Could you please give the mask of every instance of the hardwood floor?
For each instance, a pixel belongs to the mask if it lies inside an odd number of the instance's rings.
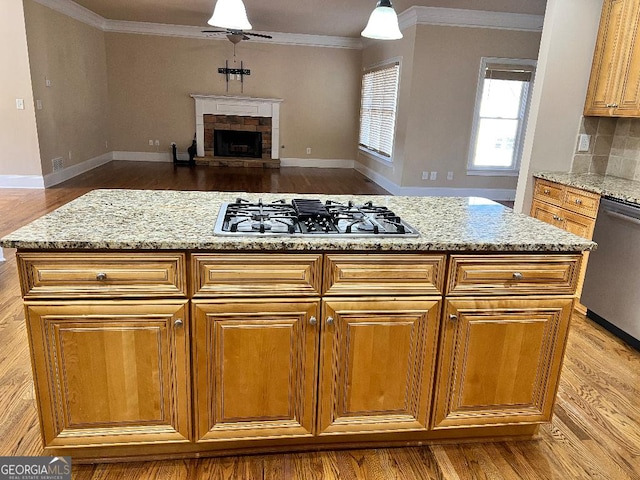
[[[341,451],[114,464],[78,465],[73,466],[73,478],[82,479],[382,479],[555,479],[562,480],[585,479],[640,479],[640,352],[632,349],[581,315],[574,314],[553,422],[541,427],[538,440],[522,442],[478,443],[459,445],[434,445],[426,447]],[[184,167],[174,168],[169,164],[113,162],[52,188],[45,190],[0,190],[0,236],[94,188],[117,188],[266,191],[339,194],[343,193],[376,194],[386,192],[352,170],[283,168],[278,170]],[[23,312],[13,250],[4,252],[8,261],[0,264],[0,456],[42,454]]]

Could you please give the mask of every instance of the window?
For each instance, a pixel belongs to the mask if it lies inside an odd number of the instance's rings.
[[[382,65],[364,72],[362,82],[359,142],[360,147],[387,160],[391,160],[393,150],[395,129],[400,62],[394,62]]]
[[[477,93],[468,169],[467,174],[516,175],[519,168],[526,118],[528,112],[530,87],[535,67],[535,61],[488,58],[483,58]]]

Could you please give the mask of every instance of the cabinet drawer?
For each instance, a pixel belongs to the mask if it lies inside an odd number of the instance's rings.
[[[595,219],[598,211],[600,195],[594,193],[588,192],[570,187],[567,187],[562,207],[573,212],[581,214]]]
[[[23,295],[27,298],[54,297],[104,297],[121,296],[168,297],[186,296],[185,254],[175,253],[167,254],[125,253],[18,253],[19,268],[21,272],[21,286]]]
[[[448,283],[448,295],[454,295],[537,294],[571,295],[575,293],[579,276],[581,255],[510,255],[490,257],[483,255],[453,255],[451,259],[450,276]]]
[[[534,191],[534,199],[540,200],[557,206],[562,206],[564,198],[565,191],[564,187],[555,183],[540,179],[536,179]]]
[[[334,295],[396,295],[409,294],[413,295],[442,294],[444,279],[445,255],[381,254],[327,254],[325,260],[325,272],[324,293]]]
[[[192,289],[194,297],[229,296],[237,297],[266,295],[273,296],[303,295],[308,296],[320,296],[321,280],[322,254],[305,255],[287,254],[193,254],[191,259],[193,283]]]
[[[543,203],[536,200],[532,205],[531,214],[533,217],[555,226],[569,232],[588,239],[592,239],[593,232],[595,225],[595,219],[568,211],[564,209]]]

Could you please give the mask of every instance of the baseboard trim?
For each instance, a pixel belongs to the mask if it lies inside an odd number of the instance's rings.
[[[382,175],[370,169],[359,162],[355,162],[355,169],[391,193],[396,196],[435,196],[478,197],[487,198],[496,201],[513,201],[515,198],[515,189],[464,188],[434,187],[405,187],[397,185]]]
[[[172,156],[170,152],[137,152],[117,151],[112,152],[113,156],[113,160],[124,161],[134,161],[157,162],[173,162]]]
[[[45,189],[44,177],[38,175],[0,175],[0,188],[32,189]]]
[[[45,175],[44,180],[45,187],[50,187],[58,184],[112,161],[113,157],[112,152],[108,152],[97,157],[92,158],[85,161],[52,173]]]
[[[4,256],[4,252],[2,247],[0,247],[0,262],[4,262],[6,260]]]
[[[294,167],[317,168],[354,168],[355,161],[351,159],[326,159],[304,158],[281,158],[281,167]]]

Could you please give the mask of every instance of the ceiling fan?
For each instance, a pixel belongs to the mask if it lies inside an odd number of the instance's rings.
[[[250,36],[265,38],[270,39],[274,37],[265,34],[261,34],[243,31],[243,30],[232,29],[226,28],[228,29],[214,30],[203,30],[202,33],[221,33],[226,34],[227,37],[234,45],[238,43],[243,40],[250,40]]]

